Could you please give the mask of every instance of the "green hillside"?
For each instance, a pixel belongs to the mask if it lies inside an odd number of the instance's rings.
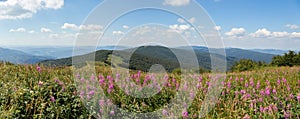
[[[152,65],[156,64],[160,64],[166,68],[166,70],[170,72],[177,68],[181,68],[180,67],[178,59],[174,53],[174,52],[184,60],[183,64],[186,64],[186,66],[189,66],[190,62],[196,60],[191,57],[188,56],[194,52],[182,49],[170,49],[165,47],[157,46],[144,46],[136,49],[136,50],[132,55],[130,59],[128,57],[130,53],[129,53],[132,49],[117,51],[114,52],[109,50],[104,50],[96,51],[95,56],[95,61],[100,62],[104,62],[108,64],[112,62],[106,59],[112,54],[119,57],[123,59],[123,63],[117,64],[121,67],[129,67],[130,69],[137,70],[147,71]],[[216,59],[220,61],[225,59],[225,57],[220,55],[214,54],[210,54],[207,52],[195,52],[195,55],[198,61],[199,67],[205,70],[210,70],[211,68],[211,55],[215,55]],[[61,59],[55,60],[50,60],[42,61],[41,63],[46,65],[57,66],[71,66],[72,64],[72,58],[70,57],[68,58]],[[234,62],[238,61],[238,58],[232,57],[227,57],[226,56],[227,62],[227,69],[232,66]],[[86,62],[85,58],[86,59],[90,60],[90,58],[94,54],[92,53],[84,55],[78,56],[77,55],[75,59],[81,60]]]

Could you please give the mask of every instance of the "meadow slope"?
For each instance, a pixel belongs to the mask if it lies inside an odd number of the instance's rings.
[[[76,90],[76,86],[74,83],[74,78],[84,78],[79,76],[73,76],[72,68],[68,67],[50,68],[42,66],[32,65],[12,65],[0,63],[0,118],[92,118],[92,112],[87,111],[80,99],[89,96],[97,95],[97,91],[93,93]],[[215,107],[206,118],[243,118],[247,119],[254,118],[300,118],[300,67],[270,67],[257,70],[238,73],[228,73],[225,81],[223,83],[222,92]],[[162,102],[166,103],[172,96],[159,95],[145,103],[141,100],[130,101],[127,96],[122,94],[119,89],[110,87],[112,84],[109,78],[106,78],[109,73],[105,73],[103,77],[100,72],[99,76],[92,76],[85,79],[86,80],[94,79],[105,89],[112,89],[113,94],[109,94],[114,103],[118,103],[121,107],[130,111],[141,112],[153,111],[160,107],[165,105]],[[201,107],[201,103],[210,84],[209,74],[202,74],[204,75],[190,77],[198,81],[198,91],[192,95],[195,99],[190,107],[184,112],[182,112],[182,118],[196,118]],[[171,89],[163,89],[161,94],[177,94],[175,89],[179,79],[173,80],[176,75],[172,78],[168,78],[170,84],[165,85]],[[173,116],[164,110],[160,115],[167,115],[171,117]],[[110,113],[110,116],[118,116],[118,113]],[[140,83],[145,81],[142,74]],[[136,77],[133,76],[132,79],[136,81]],[[101,67],[97,69],[105,70]],[[118,95],[118,97],[113,96]]]

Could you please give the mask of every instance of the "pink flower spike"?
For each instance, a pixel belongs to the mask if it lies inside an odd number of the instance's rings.
[[[256,89],[259,89],[260,87],[260,81],[258,81],[256,87]]]
[[[276,94],[277,93],[276,89],[273,89],[273,94]]]
[[[190,117],[189,116],[187,111],[183,111],[182,113],[182,117],[186,118]]]
[[[41,81],[38,82],[39,87],[42,87],[43,86],[43,82]]]
[[[283,77],[282,80],[285,84],[287,80]]]
[[[231,82],[228,82],[227,85],[227,86],[230,90],[231,84]]]
[[[55,102],[57,100],[52,96],[50,96],[50,100],[51,102]]]
[[[260,112],[264,112],[264,109],[261,105],[260,108]]]
[[[41,68],[42,67],[38,66],[36,68],[38,72],[41,72]]]
[[[166,111],[165,108],[162,112],[162,114],[166,116],[167,115],[168,115],[167,109]]]
[[[198,79],[199,82],[202,82],[202,78],[201,75]]]
[[[238,96],[239,92],[237,91],[235,91],[235,95]]]
[[[91,91],[87,94],[92,95],[96,94],[95,93],[95,91]]]
[[[104,106],[105,104],[105,100],[99,100],[99,106]]]
[[[251,78],[250,80],[250,84],[253,88],[254,85],[253,78]]]
[[[250,85],[247,83],[245,83],[245,87],[248,87]]]
[[[270,89],[268,88],[266,88],[265,94],[268,95],[270,95]]]
[[[244,81],[244,78],[239,79],[242,81]]]
[[[114,111],[110,111],[110,114],[111,116],[115,114],[115,112]]]
[[[291,90],[290,86],[287,86],[287,91],[289,92]]]
[[[247,92],[245,90],[241,90],[240,92],[241,94],[245,94]]]

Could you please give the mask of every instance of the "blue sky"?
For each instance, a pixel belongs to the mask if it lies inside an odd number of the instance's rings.
[[[206,11],[214,21],[224,41],[226,47],[250,48],[271,49],[286,49],[299,50],[300,40],[300,0],[196,0]],[[18,46],[22,45],[29,46],[60,46],[73,45],[79,28],[89,30],[90,36],[95,32],[103,30],[103,26],[100,24],[81,25],[85,19],[96,6],[102,2],[101,0],[40,0],[43,2],[35,2],[38,0],[23,0],[24,2],[20,2],[21,0],[2,0],[0,3],[0,17],[0,47]],[[112,38],[126,36],[126,33],[139,24],[145,24],[151,22],[162,24],[186,34],[190,29],[187,24],[181,20],[176,16],[164,12],[152,10],[142,10],[123,17],[109,28],[105,37],[108,41]],[[190,4],[191,0],[166,0],[163,4],[167,3],[172,6],[177,7],[184,6]],[[193,22],[192,17],[189,22]],[[198,14],[196,10],[194,14]],[[111,12],[107,11],[108,15]]]

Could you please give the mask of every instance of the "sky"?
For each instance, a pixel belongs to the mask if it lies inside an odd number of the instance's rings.
[[[198,40],[198,42],[190,43],[193,45],[205,45],[202,39],[193,33],[194,27],[188,23],[201,22],[201,19],[196,19],[193,17],[184,20],[178,16],[164,11],[146,9],[132,12],[120,17],[108,28],[104,32],[104,28],[103,24],[86,24],[82,25],[88,16],[104,1],[100,0],[0,0],[0,47],[21,46],[73,46],[78,36],[83,34],[85,38],[95,37],[100,34],[104,34],[103,38],[105,42],[103,45],[109,45],[118,42],[114,39],[127,38],[138,31],[146,30],[145,24],[154,23],[156,27],[161,26],[161,30],[167,28],[173,30],[189,39],[191,42]],[[300,50],[300,0],[195,0],[207,13],[217,26],[214,29],[218,31],[224,42],[225,47],[230,47],[250,49],[273,49],[296,50]],[[192,4],[192,0],[161,0],[162,5],[178,8]],[[122,3],[126,0],[121,0],[117,6],[106,11],[106,14],[110,14],[114,10],[122,7],[122,5],[134,4],[136,3]],[[196,14],[200,11],[195,11],[190,14]],[[143,35],[143,37],[151,37],[151,35]],[[104,18],[99,15],[100,20]],[[173,38],[173,42],[176,43]]]

